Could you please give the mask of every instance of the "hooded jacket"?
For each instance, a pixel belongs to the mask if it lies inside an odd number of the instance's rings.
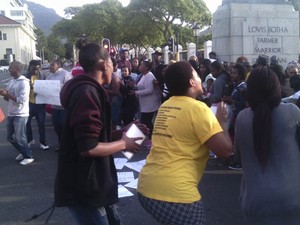
[[[16,102],[11,99],[8,100],[7,113],[8,111],[7,116],[10,117],[16,117],[14,116],[23,117],[28,117],[29,115],[29,99],[30,87],[29,80],[24,76],[22,75],[18,77],[18,78],[10,80],[8,84],[7,85],[7,90],[9,94],[15,97],[16,97]]]
[[[118,202],[117,176],[113,158],[112,156],[94,157],[82,157],[81,153],[94,148],[100,142],[109,142],[111,138],[111,106],[106,93],[102,86],[94,79],[86,75],[79,75],[66,83],[62,89],[60,95],[62,106],[66,109],[67,114],[60,146],[55,186],[55,206],[68,206],[78,204],[88,205],[94,207],[100,207],[112,204]]]

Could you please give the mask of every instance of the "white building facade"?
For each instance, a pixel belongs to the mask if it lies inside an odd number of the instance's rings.
[[[13,59],[21,62],[25,64],[28,64],[30,60],[37,58],[36,53],[36,36],[34,32],[35,27],[33,23],[33,16],[29,10],[27,4],[23,4],[20,0],[1,0],[0,11],[0,60],[5,59],[10,61]]]

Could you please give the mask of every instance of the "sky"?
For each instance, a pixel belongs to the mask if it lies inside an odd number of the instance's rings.
[[[48,8],[53,8],[57,13],[59,15],[62,17],[64,17],[64,9],[70,6],[81,6],[85,4],[89,4],[98,3],[101,1],[99,0],[61,0],[58,5],[57,2],[53,3],[55,1],[51,0],[27,0],[29,1],[37,3],[44,6]],[[218,6],[221,5],[222,1],[223,0],[204,0],[208,8],[212,13],[215,12]],[[122,6],[126,6],[129,4],[130,0],[118,0],[124,5]]]

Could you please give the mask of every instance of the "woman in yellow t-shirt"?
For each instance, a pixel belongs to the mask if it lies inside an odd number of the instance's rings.
[[[220,103],[215,117],[212,111],[206,104],[195,99],[203,94],[201,79],[189,63],[182,61],[169,66],[165,74],[166,84],[172,97],[161,105],[155,123],[152,136],[152,142],[153,146],[147,158],[146,164],[140,173],[138,187],[138,194],[139,200],[144,209],[157,220],[160,224],[175,225],[191,224],[196,225],[204,224],[205,219],[201,196],[198,190],[198,185],[203,175],[208,158],[210,148],[219,158],[229,158],[232,152],[232,143],[225,126],[228,113],[224,104]]]

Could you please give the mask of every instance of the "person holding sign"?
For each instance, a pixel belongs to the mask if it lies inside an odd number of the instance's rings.
[[[133,138],[127,137],[125,133],[131,124],[121,130],[111,131],[112,124],[111,115],[111,105],[106,91],[103,87],[111,82],[113,70],[113,65],[109,54],[103,47],[96,43],[89,43],[81,49],[79,56],[79,62],[87,74],[76,76],[65,84],[60,93],[61,102],[66,111],[66,121],[61,138],[55,186],[55,206],[60,207],[68,207],[79,224],[84,225],[110,225],[107,220],[110,215],[108,210],[113,209],[113,214],[116,214],[116,210],[113,206],[118,200],[118,188],[117,175],[112,154],[125,150],[135,152],[139,150],[141,146],[135,142],[142,139],[142,137],[137,137]],[[136,122],[136,124],[145,134],[150,133],[146,126]],[[118,220],[115,224],[122,224]]]
[[[165,76],[166,83],[171,97],[161,105],[157,115],[152,135],[152,142],[153,146],[146,160],[146,163],[139,176],[138,187],[138,197],[143,208],[161,224],[183,225],[182,224],[200,225],[204,224],[205,220],[203,205],[198,188],[199,183],[203,175],[209,155],[209,148],[219,157],[224,158],[230,158],[232,151],[232,142],[228,133],[225,127],[228,113],[223,102],[220,103],[215,116],[210,108],[204,103],[195,99],[203,94],[201,79],[189,63],[185,61],[181,61],[173,64],[168,67]]]
[[[47,80],[56,80],[60,81],[61,88],[68,80],[69,80],[73,77],[69,74],[69,72],[62,68],[62,64],[61,60],[53,60],[50,65],[50,74],[48,75]],[[52,104],[51,107],[52,119],[52,123],[56,133],[59,141],[61,140],[62,131],[65,120],[65,111],[63,107],[59,105]],[[56,151],[60,149],[58,148],[57,147]]]

